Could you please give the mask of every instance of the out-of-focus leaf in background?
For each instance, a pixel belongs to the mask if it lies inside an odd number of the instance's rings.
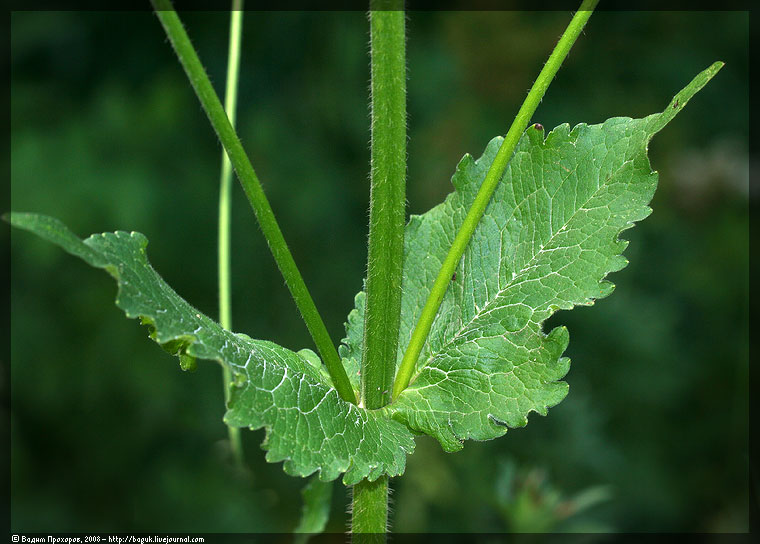
[[[571,330],[569,396],[548,415],[500,440],[473,444],[451,456],[430,439],[422,436],[404,477],[394,480],[394,531],[507,531],[494,482],[506,454],[522,472],[543,466],[553,490],[568,498],[598,485],[610,490],[609,498],[586,511],[596,523],[622,531],[733,531],[747,528],[748,205],[748,14],[744,12],[599,12],[594,15],[533,119],[549,129],[561,123],[597,123],[616,115],[638,117],[663,108],[674,92],[715,59],[727,62],[720,74],[650,146],[651,163],[661,176],[651,218],[627,234],[629,267],[611,276],[617,292],[593,307],[558,313],[545,328],[565,324]],[[15,531],[288,531],[298,523],[301,482],[264,463],[260,432],[243,434],[250,476],[236,472],[226,451],[221,378],[214,365],[201,365],[194,375],[181,375],[172,357],[155,349],[138,323],[125,321],[113,304],[113,282],[45,243],[14,233],[11,246],[11,528]],[[11,17],[11,196],[13,209],[57,215],[77,233],[136,229],[151,238],[151,263],[178,292],[207,315],[216,315],[216,210],[219,146],[153,14],[148,13],[14,12]],[[365,273],[369,159],[367,26],[365,12],[252,12],[245,15],[238,123],[241,136],[335,342]],[[478,153],[495,134],[503,134],[567,20],[566,12],[410,12],[409,17],[409,212],[420,213],[440,202],[450,189],[450,175],[463,153]],[[235,329],[297,350],[311,344],[240,190],[235,187],[233,213],[233,317]],[[187,12],[182,17],[216,85],[224,81],[228,17],[225,13]],[[344,501],[334,500],[328,531],[344,531]],[[190,248],[196,257],[191,266],[184,259]]]

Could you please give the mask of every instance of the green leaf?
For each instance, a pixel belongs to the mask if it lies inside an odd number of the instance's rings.
[[[414,450],[414,440],[408,429],[379,412],[365,410],[341,399],[315,354],[307,349],[297,353],[270,342],[252,339],[245,335],[229,332],[191,306],[167,285],[146,260],[147,239],[141,234],[122,232],[96,234],[82,241],[57,219],[34,214],[12,213],[8,218],[13,225],[33,232],[81,258],[91,265],[108,271],[118,282],[117,305],[131,318],[140,318],[142,323],[149,326],[151,338],[169,352],[180,357],[183,368],[192,369],[194,358],[216,361],[230,367],[234,380],[225,420],[233,426],[267,429],[263,445],[268,462],[284,461],[284,470],[291,475],[306,476],[318,470],[321,481],[334,480],[344,471],[344,484],[351,485],[365,478],[373,480],[384,474],[399,475],[404,472],[406,455]]]
[[[509,427],[524,427],[532,410],[543,415],[566,396],[569,387],[562,380],[569,368],[569,359],[562,357],[569,338],[567,329],[559,326],[545,334],[541,326],[554,312],[588,304],[611,293],[614,286],[603,278],[628,264],[621,254],[628,243],[617,236],[651,213],[649,205],[657,184],[657,174],[652,172],[647,155],[648,142],[723,65],[718,62],[695,78],[662,112],[642,119],[612,118],[599,125],[558,126],[544,139],[543,128],[536,124],[526,130],[460,262],[441,305],[408,387],[385,411],[414,431],[433,435],[447,451],[459,450],[466,439],[487,440],[503,435]],[[459,164],[452,179],[455,190],[443,203],[420,216],[412,216],[406,229],[402,308],[397,367],[444,258],[503,140],[494,138],[477,161],[467,154]],[[341,353],[350,376],[354,376],[361,351],[364,298],[360,292],[348,320],[347,335]]]
[[[300,522],[294,532],[303,534],[298,535],[294,541],[298,544],[304,544],[308,539],[309,535],[320,533],[324,531],[329,518],[331,500],[332,486],[332,482],[324,482],[313,476],[302,490],[303,506]]]

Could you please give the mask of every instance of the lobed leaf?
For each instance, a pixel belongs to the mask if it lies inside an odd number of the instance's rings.
[[[612,118],[599,125],[559,125],[544,138],[543,128],[535,124],[525,132],[461,260],[440,307],[408,388],[384,410],[414,431],[433,435],[448,452],[460,449],[465,439],[486,440],[503,435],[509,427],[524,427],[532,410],[543,415],[566,396],[569,387],[562,380],[569,368],[569,359],[561,357],[569,341],[567,329],[560,326],[545,334],[541,324],[557,311],[590,304],[612,292],[614,286],[603,278],[628,264],[622,253],[628,243],[617,236],[651,213],[649,205],[657,184],[657,174],[651,170],[647,154],[648,142],[723,65],[716,62],[681,91],[663,112],[642,119]],[[398,365],[444,258],[503,140],[495,137],[477,161],[467,154],[460,162],[452,179],[455,190],[443,203],[420,216],[412,216],[405,231],[405,256]],[[340,351],[347,369],[356,370],[361,352],[364,298],[360,292],[347,324],[347,337]]]
[[[267,429],[263,445],[268,462],[284,461],[284,470],[291,475],[306,476],[318,470],[320,480],[331,481],[345,471],[343,481],[348,486],[366,478],[373,480],[384,474],[394,476],[404,473],[406,455],[414,450],[413,437],[407,428],[379,412],[366,410],[341,399],[329,380],[317,355],[309,350],[294,352],[271,342],[251,339],[245,335],[229,332],[191,306],[166,284],[150,265],[146,255],[147,240],[141,233],[120,231],[93,235],[82,241],[57,219],[35,214],[13,213],[8,217],[13,225],[33,232],[81,258],[94,267],[103,268],[118,281],[116,304],[131,318],[137,318],[150,327],[150,337],[171,353],[179,356],[183,366],[191,368],[195,358],[217,361],[231,369],[235,381],[224,421],[234,426]]]
[[[380,410],[369,411],[340,399],[317,355],[309,350],[294,352],[276,344],[229,332],[188,304],[167,285],[147,262],[145,236],[134,232],[102,233],[82,241],[56,219],[34,214],[10,213],[11,224],[35,233],[112,275],[118,282],[117,306],[149,326],[151,339],[180,358],[182,369],[194,369],[195,359],[214,360],[230,368],[234,379],[225,419],[231,425],[267,430],[263,446],[268,462],[284,461],[285,472],[303,477],[318,471],[321,481],[332,481],[343,472],[345,485],[404,473],[406,455],[414,450],[413,432],[434,435],[448,452],[460,449],[465,439],[485,440],[503,435],[509,427],[525,426],[529,412],[545,413],[565,397],[568,385],[561,381],[569,368],[569,359],[562,357],[569,338],[564,326],[544,334],[543,322],[558,310],[593,304],[594,300],[610,294],[614,286],[603,278],[628,264],[622,253],[628,243],[617,236],[647,216],[657,180],[647,157],[648,142],[723,65],[718,62],[697,76],[662,112],[642,119],[614,118],[599,125],[558,126],[546,138],[537,124],[525,132],[458,266],[419,359],[410,385],[393,403]],[[494,138],[477,161],[465,155],[452,179],[455,190],[443,203],[424,214],[412,217],[405,231],[405,257],[398,364],[443,260],[500,146],[501,138]],[[364,319],[364,293],[359,293],[347,321],[347,337],[339,350],[351,382],[358,390]]]

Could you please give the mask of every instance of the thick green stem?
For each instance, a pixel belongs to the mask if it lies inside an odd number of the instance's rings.
[[[344,400],[356,403],[356,397],[336,349],[291,254],[256,174],[187,35],[169,0],[152,0],[155,11],[200,101],[230,160],[256,216],[262,231],[280,271],[293,298],[320,353],[336,389]]]
[[[218,228],[218,270],[219,316],[221,326],[228,330],[232,328],[231,309],[230,249],[230,225],[232,166],[226,152],[222,151],[220,182]],[[235,124],[242,30],[243,0],[232,0],[232,10],[230,16],[230,27],[227,70],[224,107],[233,129]],[[233,455],[239,466],[243,466],[244,462],[240,431],[238,427],[228,426],[228,434]],[[229,367],[222,365],[225,406],[229,403],[232,376]]]
[[[371,180],[368,264],[361,380],[361,404],[369,409],[379,409],[389,402],[395,367],[400,320],[405,214],[406,156],[406,94],[405,17],[402,0],[371,1],[370,12],[371,69]],[[353,488],[352,533],[363,535],[358,539],[383,542],[388,518],[388,477],[384,476],[373,482],[362,481]]]
[[[444,261],[413,332],[410,342],[405,352],[393,386],[392,397],[394,401],[409,384],[415,368],[417,360],[426,340],[452,277],[468,243],[472,236],[514,151],[519,140],[547,89],[565,58],[590,17],[599,0],[584,0],[541,71],[511,126],[487,174],[471,207],[460,228]]]
[[[389,402],[395,367],[400,319],[405,213],[406,151],[406,112],[405,15],[403,11],[376,11],[376,1],[370,13],[371,57],[371,180],[368,261],[361,383],[361,401],[368,410],[380,408]],[[384,2],[397,5],[398,10],[403,7],[402,2]]]
[[[388,517],[387,499],[388,495],[388,476],[382,476],[373,482],[363,481],[353,487],[352,508],[352,535],[361,535],[352,539],[359,544],[367,542],[385,542],[385,534],[387,529]]]

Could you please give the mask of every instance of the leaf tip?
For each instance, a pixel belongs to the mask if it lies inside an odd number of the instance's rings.
[[[181,370],[187,372],[195,372],[197,369],[197,360],[195,357],[185,354],[180,354],[179,357]]]
[[[607,280],[603,280],[599,282],[599,293],[595,298],[601,299],[611,295],[615,288],[615,285],[611,282]],[[628,260],[624,258],[621,260],[625,263],[619,268],[621,269],[628,264]]]
[[[443,426],[436,431],[433,435],[439,442],[444,451],[451,453],[462,450],[464,445],[462,440],[459,439],[454,432],[450,424],[447,426]]]
[[[658,132],[680,112],[692,97],[700,91],[722,68],[726,64],[722,61],[717,61],[694,77],[689,84],[676,94],[664,111],[653,116],[654,121],[650,129],[650,134],[652,135]]]
[[[528,137],[533,144],[539,144],[543,142],[545,134],[545,130],[544,126],[540,123],[535,123],[530,125],[526,131]]]

